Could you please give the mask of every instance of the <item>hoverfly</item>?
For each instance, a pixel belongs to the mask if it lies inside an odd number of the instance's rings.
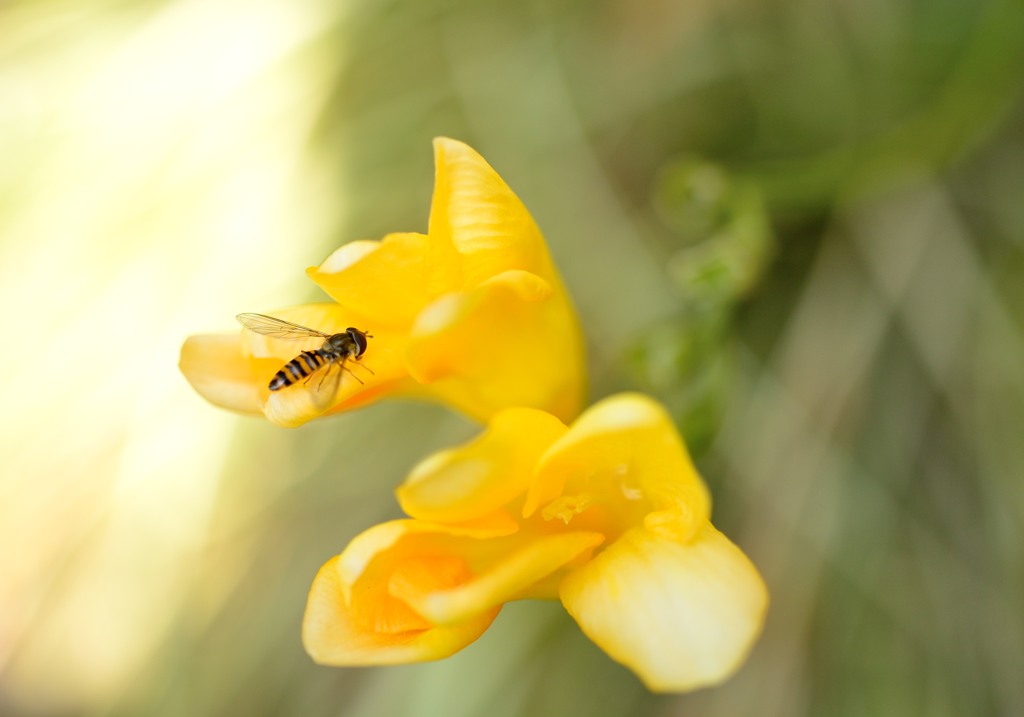
[[[363,381],[345,365],[348,360],[359,361],[367,348],[367,339],[374,337],[367,332],[349,326],[344,333],[329,334],[266,315],[254,313],[241,313],[236,318],[243,326],[251,331],[277,339],[294,340],[323,339],[323,344],[317,349],[303,351],[281,368],[270,381],[268,390],[277,391],[290,386],[304,379],[307,383],[319,370],[324,369],[315,395],[323,402],[330,402],[336,393],[341,375],[346,371],[362,385]],[[372,370],[362,364],[358,364],[372,375]],[[340,369],[336,372],[332,371],[336,365]]]

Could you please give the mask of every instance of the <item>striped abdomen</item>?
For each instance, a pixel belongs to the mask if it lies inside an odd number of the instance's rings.
[[[276,373],[269,385],[270,391],[275,391],[291,385],[307,377],[329,362],[328,358],[318,351],[303,351]]]

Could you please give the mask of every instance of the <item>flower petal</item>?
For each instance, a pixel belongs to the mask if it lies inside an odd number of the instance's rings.
[[[512,408],[501,411],[492,418],[487,430],[465,445],[436,453],[417,465],[396,492],[403,510],[412,517],[447,523],[454,523],[476,519],[498,510],[525,492],[532,476],[535,463],[551,444],[568,429],[552,415],[534,409]]]
[[[600,474],[606,481],[612,477],[616,483],[614,493],[632,503],[642,501],[649,507],[643,519],[648,529],[662,533],[665,537],[682,542],[690,538],[710,516],[710,496],[704,483],[697,473],[669,415],[658,403],[643,395],[626,393],[607,398],[588,409],[548,451],[539,464],[524,506],[524,515],[529,516],[539,507],[574,489],[566,481],[587,479]]]
[[[640,528],[632,530],[561,582],[561,601],[586,634],[615,660],[634,670],[650,689],[661,692],[684,691],[719,683],[738,669],[760,631],[767,606],[767,591],[760,576],[743,552],[707,522],[692,542],[682,545]]]
[[[372,571],[376,571],[376,575],[389,574],[394,565],[416,554],[458,554],[457,550],[450,546],[464,539],[480,540],[505,536],[511,531],[505,529],[473,526],[452,526],[417,520],[393,520],[372,527],[355,537],[341,554],[338,568],[347,599],[356,582],[367,577]]]
[[[508,270],[521,269],[552,279],[554,274],[544,241],[536,224],[522,203],[490,165],[475,151],[464,143],[441,137],[434,140],[435,162],[435,184],[429,223],[430,240],[441,247],[452,246],[464,259],[462,267],[464,288],[472,288],[488,278]]]
[[[578,413],[584,389],[584,371],[579,330],[567,298],[539,276],[523,271],[508,271],[489,279],[468,293],[441,297],[424,311],[413,326],[407,356],[410,373],[428,388],[431,394],[459,408],[472,417],[485,422],[495,411],[514,405],[544,410],[567,422]]]
[[[476,640],[486,629],[497,614],[497,609],[473,617],[459,624],[442,627],[407,625],[405,630],[383,631],[370,630],[346,599],[338,569],[339,558],[335,557],[323,566],[314,580],[309,596],[303,621],[302,638],[305,649],[317,663],[339,666],[399,664],[437,659],[449,656]]]
[[[431,261],[427,236],[413,233],[388,234],[381,242],[360,241],[347,244],[338,249],[319,266],[308,269],[306,274],[343,307],[353,313],[365,316],[375,326],[408,326],[425,306],[442,293],[459,289],[455,282],[446,278],[456,269]],[[449,261],[458,262],[458,257],[453,254]]]
[[[448,589],[471,578],[471,548],[507,534],[500,529],[447,526],[416,520],[396,520],[374,526],[354,538],[340,555],[322,568],[311,589],[303,630],[303,638],[308,652],[319,662],[338,665],[389,664],[440,658],[457,651],[480,635],[501,608],[497,605],[483,605],[462,623],[440,628],[416,612],[403,600],[391,594],[390,585],[397,573],[410,586],[425,592]]]
[[[189,337],[181,348],[179,367],[188,381],[199,394],[215,405],[239,412],[257,414],[261,412],[260,388],[261,382],[257,379],[252,361],[243,356],[237,334],[201,335]]]
[[[422,579],[417,580],[422,567],[412,577],[408,572],[392,577],[389,593],[401,599],[419,614],[436,624],[459,624],[488,607],[499,606],[510,600],[526,597],[549,597],[534,594],[533,587],[548,576],[588,553],[605,539],[601,534],[590,532],[571,532],[539,536],[496,539],[471,547],[470,559],[478,563],[487,561],[486,567],[479,567],[468,577],[452,587],[425,589]]]

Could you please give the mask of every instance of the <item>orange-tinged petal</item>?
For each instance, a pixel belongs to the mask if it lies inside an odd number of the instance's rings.
[[[503,533],[501,529],[447,525],[418,520],[395,520],[370,528],[352,540],[336,562],[341,594],[354,616],[350,619],[373,632],[400,632],[440,624],[454,624],[492,610],[511,599],[537,595],[534,585],[558,570],[585,559],[604,539],[603,535],[578,531],[557,533]]]
[[[484,610],[501,605],[509,600],[527,597],[542,597],[533,593],[534,586],[548,576],[589,553],[605,539],[601,534],[589,532],[570,532],[536,536],[520,540],[506,539],[492,543],[502,545],[502,549],[491,554],[491,563],[450,587],[437,587],[424,583],[423,576],[403,574],[390,582],[390,593],[400,599],[434,624],[459,624]]]
[[[316,371],[308,378],[276,391],[270,391],[268,385],[274,374],[303,351],[317,349],[323,345],[323,339],[316,337],[297,341],[280,339],[243,330],[241,337],[242,354],[251,357],[255,374],[259,377],[260,398],[266,417],[278,426],[295,427],[316,417],[370,403],[383,396],[412,390],[412,383],[404,366],[405,334],[388,327],[376,327],[363,316],[332,303],[305,305],[274,311],[270,315],[328,334],[344,332],[350,326],[369,332],[368,348],[360,359],[347,361],[343,370],[337,367]]]
[[[535,463],[548,447],[568,429],[552,415],[534,409],[512,408],[503,410],[494,416],[485,432],[463,446],[439,452],[419,463],[396,492],[403,510],[412,517],[447,523],[454,523],[476,519],[498,510],[523,493],[529,484]]]
[[[389,234],[381,242],[361,241],[343,245],[319,266],[308,269],[307,274],[342,307],[355,314],[364,316],[377,327],[388,326],[407,327],[427,304],[442,293],[459,289],[454,283],[446,284],[443,277],[451,273],[446,266],[439,266],[430,260],[428,240],[424,235],[412,233]],[[449,261],[458,262],[458,257],[453,254]]]
[[[438,658],[452,653],[477,637],[497,613],[499,606],[484,605],[462,624],[440,629],[389,591],[392,580],[415,581],[420,590],[433,591],[449,589],[471,578],[474,567],[480,561],[479,548],[508,533],[504,529],[475,526],[449,526],[414,520],[396,520],[374,526],[354,538],[342,553],[320,571],[311,591],[303,633],[307,649],[318,661],[330,664],[385,664]]]
[[[765,586],[755,567],[738,548],[707,522],[691,542],[683,545],[641,528],[628,531],[620,539],[563,580],[560,591],[562,602],[586,634],[613,658],[635,671],[650,689],[661,692],[684,691],[719,683],[738,669],[761,629],[768,600]]]
[[[357,581],[369,578],[373,580],[390,574],[396,564],[415,556],[430,555],[461,555],[459,547],[466,539],[479,540],[502,537],[514,531],[515,527],[473,524],[463,525],[447,525],[417,520],[393,520],[372,527],[355,537],[341,554],[338,565],[338,570],[347,598]]]
[[[237,334],[197,335],[188,338],[182,346],[179,367],[183,374],[196,391],[211,403],[224,408],[245,413],[259,413],[261,409],[260,383],[251,361],[243,355]]]
[[[429,236],[440,252],[450,245],[463,257],[462,271],[465,288],[471,288],[491,277],[508,270],[521,269],[552,279],[553,273],[542,236],[534,221],[522,203],[490,165],[473,149],[461,142],[443,137],[434,140],[435,162],[435,184],[429,219]]]
[[[451,655],[477,639],[486,629],[496,616],[498,609],[479,614],[459,624],[441,627],[410,625],[404,630],[378,631],[368,629],[363,617],[354,612],[344,593],[336,556],[323,566],[314,580],[309,596],[303,621],[302,638],[305,649],[317,663],[342,666],[399,664],[438,659]]]
[[[686,541],[709,519],[711,498],[665,408],[645,395],[626,393],[607,398],[588,409],[548,451],[541,460],[524,506],[524,515],[530,515],[540,507],[566,494],[596,495],[615,499],[622,507],[632,506],[643,513],[643,521],[648,528],[674,540]]]
[[[576,415],[581,404],[584,386],[581,340],[574,316],[565,296],[540,277],[525,271],[509,271],[489,279],[469,293],[443,296],[422,312],[412,329],[407,357],[410,374],[429,388],[431,394],[461,409],[472,417],[484,421],[496,411],[511,405],[542,409],[567,422]]]

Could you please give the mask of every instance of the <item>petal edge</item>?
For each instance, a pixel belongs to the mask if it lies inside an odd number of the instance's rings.
[[[182,346],[179,363],[179,369],[192,386],[203,398],[217,406],[244,413],[257,415],[261,413],[260,384],[256,377],[251,360],[243,355],[238,333],[198,335],[189,337]]]
[[[741,550],[707,522],[690,544],[680,544],[639,528],[628,531],[604,551],[565,578],[560,587],[561,600],[586,635],[617,661],[632,669],[651,690],[659,692],[687,691],[723,682],[739,668],[760,632],[768,602],[767,590],[758,572]]]
[[[342,587],[338,567],[338,558],[334,557],[326,563],[317,574],[311,587],[302,626],[302,641],[307,653],[319,664],[338,666],[390,665],[433,660],[449,656],[475,641],[492,622],[498,611],[494,610],[456,625],[395,633],[375,633],[360,629],[357,621],[353,620]]]

